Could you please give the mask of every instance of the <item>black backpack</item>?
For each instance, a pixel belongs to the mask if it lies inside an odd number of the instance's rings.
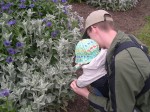
[[[145,54],[147,56],[150,62],[150,57],[148,53],[148,48],[146,46],[139,44],[137,40],[135,39],[136,37],[132,35],[129,35],[129,36],[132,41],[128,41],[120,44],[117,44],[116,48],[115,46],[115,50],[113,56],[115,57],[118,53],[125,49],[129,48],[130,47],[135,47],[141,49]],[[147,92],[150,88],[150,77],[145,81],[145,85],[142,90],[136,97],[137,98],[141,96],[143,94]],[[110,66],[110,68],[114,68],[112,67]],[[116,58],[112,58],[114,59]]]

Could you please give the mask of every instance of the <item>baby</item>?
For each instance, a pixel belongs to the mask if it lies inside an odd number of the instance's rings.
[[[98,92],[95,92],[98,96],[101,92],[103,96],[107,97],[108,95],[107,77],[106,75],[107,73],[105,69],[105,65],[106,59],[107,50],[106,49],[102,49],[100,50],[99,46],[94,40],[90,39],[84,39],[80,41],[79,41],[77,45],[76,44],[75,52],[76,58],[75,56],[75,61],[76,65],[75,66],[76,70],[82,69],[83,70],[83,74],[77,78],[76,85],[81,88],[82,87],[84,87],[88,85],[90,85]]]

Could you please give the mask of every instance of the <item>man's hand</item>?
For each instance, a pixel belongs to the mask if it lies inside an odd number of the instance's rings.
[[[74,80],[70,85],[74,92],[88,99],[88,97],[89,93],[90,93],[86,87],[85,88],[81,88],[77,87],[76,82],[76,80]]]

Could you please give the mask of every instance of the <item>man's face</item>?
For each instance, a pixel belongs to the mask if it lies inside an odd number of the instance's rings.
[[[101,37],[102,33],[99,28],[95,26],[91,26],[91,28],[87,30],[87,33],[89,37],[98,43],[101,48],[104,48],[103,42],[104,44],[103,40],[102,35]]]

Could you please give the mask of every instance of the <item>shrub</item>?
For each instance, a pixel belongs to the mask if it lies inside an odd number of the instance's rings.
[[[82,23],[83,19],[75,12],[71,12],[71,6],[66,3],[66,0],[27,0],[8,0],[6,1],[1,1],[0,4],[1,9],[0,11],[2,15],[0,18],[0,53],[0,89],[7,89],[13,92],[8,96],[8,100],[13,102],[16,109],[20,112],[36,112],[59,111],[60,108],[65,110],[67,105],[68,100],[73,99],[74,95],[70,89],[69,85],[71,81],[74,77],[74,71],[72,67],[72,61],[74,54],[74,46],[79,39],[80,35],[80,31],[83,27]]]
[[[148,16],[144,19],[146,19],[146,23],[143,27],[138,30],[139,31],[134,32],[136,36],[137,37],[145,44],[146,44],[149,49],[149,55],[150,53],[150,16]]]
[[[97,7],[103,9],[117,11],[115,10],[123,11],[127,10],[133,7],[135,7],[139,0],[87,0],[87,4]]]

